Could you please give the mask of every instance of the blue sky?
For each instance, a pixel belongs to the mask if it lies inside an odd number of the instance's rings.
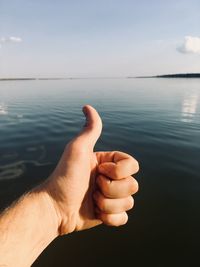
[[[185,72],[200,72],[200,0],[170,0],[166,1],[156,0],[120,0],[70,0],[0,0],[0,77],[41,76],[49,77],[58,76],[111,76],[148,75],[164,73]]]

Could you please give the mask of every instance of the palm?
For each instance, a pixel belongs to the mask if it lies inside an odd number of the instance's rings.
[[[68,145],[61,158],[60,161],[51,177],[54,184],[53,187],[58,187],[59,196],[62,200],[63,203],[65,203],[61,209],[64,214],[71,214],[74,219],[74,224],[73,228],[77,230],[81,230],[89,228],[97,225],[101,223],[101,221],[95,218],[94,208],[95,208],[92,195],[95,190],[95,180],[97,173],[97,167],[98,163],[97,159],[96,154],[89,150],[85,150],[80,146],[78,142],[73,142]]]
[[[88,166],[85,165],[85,170],[81,170],[83,171],[81,176],[80,177],[80,181],[82,178],[82,189],[83,189],[80,195],[79,194],[80,207],[78,211],[78,217],[76,229],[78,230],[82,230],[90,228],[102,223],[101,222],[100,220],[96,219],[95,214],[95,204],[93,198],[93,194],[95,191],[96,187],[97,167],[98,163],[97,162],[96,154],[92,152],[91,154],[90,152],[90,162],[87,162]]]

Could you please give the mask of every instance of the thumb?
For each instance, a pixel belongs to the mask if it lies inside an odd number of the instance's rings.
[[[98,113],[92,106],[88,105],[85,105],[82,110],[86,118],[86,122],[83,129],[79,134],[77,138],[80,140],[81,138],[81,142],[85,145],[87,145],[92,149],[93,149],[98,139],[101,134],[102,128],[102,121]]]

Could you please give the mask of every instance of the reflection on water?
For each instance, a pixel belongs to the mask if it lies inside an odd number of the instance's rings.
[[[37,167],[49,165],[51,164],[50,162],[46,160],[46,151],[45,146],[42,145],[38,146],[32,146],[28,147],[22,152],[23,156],[18,153],[14,151],[10,152],[0,153],[0,179],[4,180],[8,180],[18,178],[25,174],[27,170],[27,165],[35,166]]]
[[[3,166],[1,166],[0,173],[2,179],[13,179],[19,177],[24,173],[25,169],[25,164],[24,166],[23,162],[14,162],[16,163],[8,164],[7,164]]]
[[[193,93],[191,94],[187,94],[185,98],[183,99],[182,106],[181,116],[181,121],[186,122],[192,122],[194,119],[195,115],[197,111],[198,98],[198,94],[197,93]]]
[[[8,164],[1,166],[0,171],[0,176],[2,180],[6,180],[13,179],[17,178],[21,176],[25,173],[26,169],[26,165],[28,164],[34,166],[39,166],[39,167],[43,166],[50,165],[50,163],[40,163],[39,161],[33,160],[28,160],[24,161],[20,161]]]
[[[7,107],[4,103],[0,103],[0,115],[6,115],[7,113]]]

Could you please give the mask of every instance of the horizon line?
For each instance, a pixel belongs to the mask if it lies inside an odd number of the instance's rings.
[[[139,78],[157,78],[167,76],[173,76],[196,75],[200,75],[200,72],[195,72],[197,73],[191,72],[179,73],[161,74],[151,75],[133,76],[94,76],[90,76],[84,77],[78,76],[60,77],[21,77],[0,77],[0,81],[13,80],[66,80],[85,79],[120,79]]]

